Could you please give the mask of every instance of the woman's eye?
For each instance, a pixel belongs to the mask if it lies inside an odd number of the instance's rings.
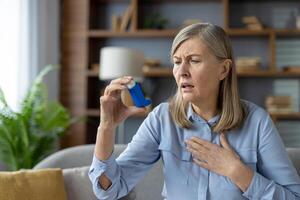
[[[189,62],[194,63],[199,63],[201,61],[197,60],[192,60]]]
[[[175,66],[176,65],[178,65],[182,62],[178,61],[174,61]]]

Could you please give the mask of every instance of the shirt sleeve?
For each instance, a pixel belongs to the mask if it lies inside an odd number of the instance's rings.
[[[247,198],[253,200],[261,199],[268,200],[300,200],[300,180],[295,168],[289,158],[279,134],[276,128],[268,114],[264,112],[265,117],[262,119],[258,142],[258,152],[257,173],[256,171],[250,185],[247,190],[243,195]]]
[[[128,194],[133,188],[137,183],[140,180],[145,176],[148,171],[160,157],[158,147],[160,139],[158,134],[160,127],[158,119],[153,110],[144,121],[131,141],[126,148],[120,155],[116,160],[113,155],[108,159],[103,161],[99,160],[94,156],[94,158],[90,168],[89,175],[91,181],[93,185],[93,189],[96,196],[100,199],[110,199],[108,200],[118,199]],[[107,190],[103,190],[99,184],[99,178],[103,173],[111,180],[112,184]]]

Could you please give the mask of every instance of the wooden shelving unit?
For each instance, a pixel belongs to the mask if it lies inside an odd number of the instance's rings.
[[[63,66],[61,74],[61,101],[70,111],[73,116],[86,116],[97,121],[100,115],[98,102],[97,101],[101,90],[104,86],[98,79],[98,71],[93,71],[91,65],[99,61],[99,48],[105,45],[107,41],[114,40],[132,40],[140,39],[151,40],[151,38],[166,39],[172,38],[178,33],[179,29],[153,30],[143,29],[140,24],[144,14],[140,10],[142,5],[152,5],[159,6],[161,3],[165,5],[169,3],[180,3],[184,4],[188,2],[198,3],[209,2],[220,3],[223,7],[223,27],[232,38],[259,38],[267,41],[268,45],[268,68],[264,71],[249,71],[237,73],[239,78],[300,78],[300,73],[280,71],[276,70],[276,39],[279,37],[300,37],[300,30],[292,29],[278,29],[268,28],[261,30],[249,30],[242,27],[238,28],[232,28],[230,18],[232,12],[230,9],[231,4],[238,2],[229,0],[190,0],[186,1],[180,0],[109,0],[77,0],[76,2],[69,0],[64,0],[62,8],[62,64]],[[132,25],[130,29],[122,32],[112,31],[104,22],[109,20],[106,11],[111,4],[133,5],[134,11],[132,18]],[[82,144],[92,140],[96,125],[91,126],[86,123],[81,123],[72,127],[62,143],[64,147]],[[166,68],[154,68],[150,70],[144,71],[144,76],[152,79],[159,78],[167,78],[172,77],[172,68],[164,67]],[[300,120],[300,113],[294,113],[282,115],[272,115],[273,120],[287,119]]]
[[[178,31],[179,30],[142,30],[127,32],[116,32],[112,31],[94,30],[90,30],[87,35],[92,38],[102,38],[121,37],[135,38],[142,37],[172,37],[176,35]]]
[[[285,77],[290,78],[294,77],[296,78],[300,77],[300,73],[291,72],[279,71],[245,71],[243,72],[238,72],[238,77],[251,77],[270,78]],[[159,77],[157,78],[166,77],[173,77],[172,70],[171,68],[164,67],[166,68],[154,68],[150,70],[146,71],[144,71],[144,76],[147,77]],[[98,77],[99,75],[99,73],[94,71],[89,70],[85,73],[90,77]]]
[[[142,30],[127,32],[118,32],[103,30],[91,30],[87,32],[87,36],[91,38],[101,38],[122,37],[134,38],[143,37],[175,37],[179,30],[174,29],[174,30],[169,29],[171,30]],[[268,37],[272,34],[274,34],[278,36],[300,36],[300,30],[294,29],[269,29],[271,28],[260,30],[251,30],[243,28],[233,28],[229,29],[226,29],[226,32],[231,36],[239,36],[237,37],[246,36],[264,36]]]
[[[240,72],[238,73],[238,77],[253,77],[270,78],[276,78],[285,77],[290,78],[294,77],[298,78],[300,77],[300,73],[291,72],[277,71],[267,70],[269,71],[256,71]]]
[[[280,120],[300,120],[300,113],[284,113],[282,114],[270,114],[271,118],[275,121]]]

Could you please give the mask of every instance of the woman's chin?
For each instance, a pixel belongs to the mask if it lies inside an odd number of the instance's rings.
[[[195,100],[194,95],[188,94],[184,94],[182,95],[183,101],[188,102],[193,102]]]

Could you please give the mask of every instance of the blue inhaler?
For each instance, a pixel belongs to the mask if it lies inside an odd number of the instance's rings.
[[[145,99],[144,95],[143,95],[140,83],[133,81],[131,81],[127,86],[128,89],[131,95],[133,101],[136,107],[145,107],[151,104],[152,103],[151,100],[147,99]]]

